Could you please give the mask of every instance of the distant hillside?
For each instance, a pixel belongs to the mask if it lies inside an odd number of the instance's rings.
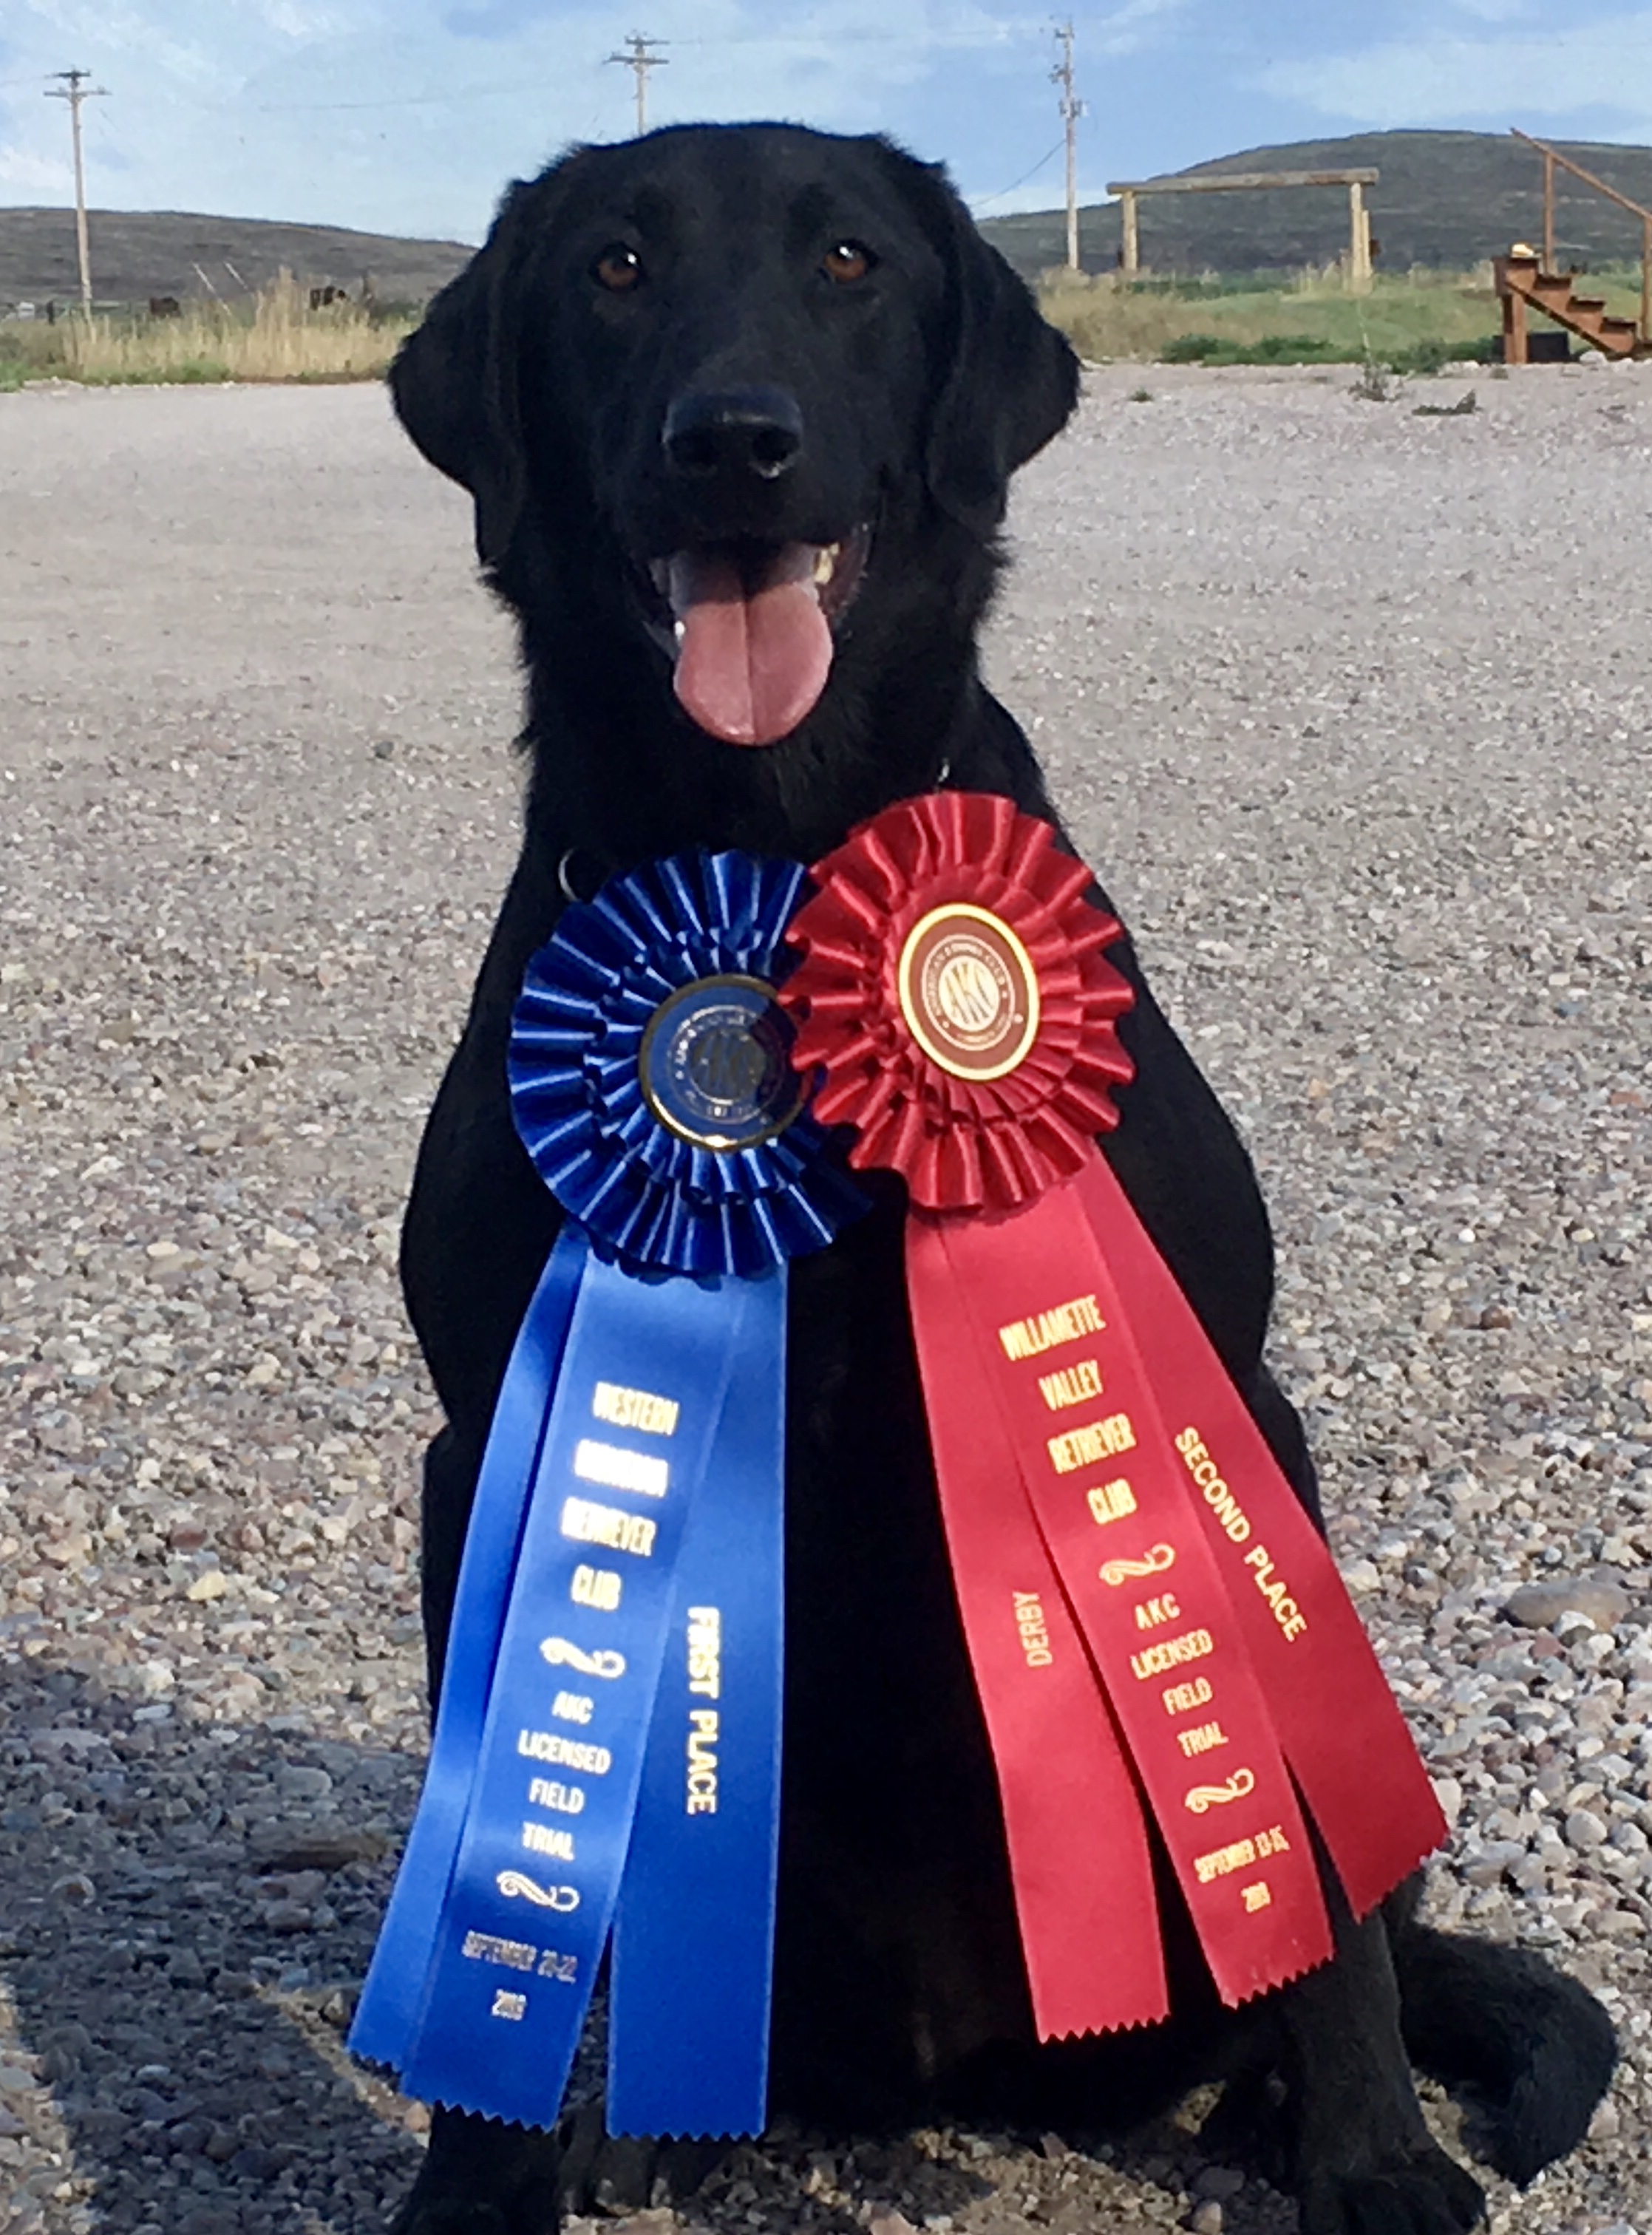
[[[1402,272],[1413,264],[1462,270],[1542,231],[1542,160],[1508,134],[1399,130],[1252,148],[1188,168],[1185,177],[1272,169],[1378,167],[1381,182],[1367,191],[1381,272]],[[238,294],[235,277],[254,290],[285,266],[308,284],[337,284],[357,294],[369,272],[380,301],[423,301],[455,274],[474,252],[463,244],[377,235],[341,228],[183,213],[92,212],[89,221],[95,293],[100,302],[141,302],[153,295]],[[1328,263],[1347,246],[1347,193],[1331,188],[1144,198],[1139,209],[1142,264],[1155,272],[1246,272]],[[0,207],[0,302],[71,300],[79,291],[72,210]],[[1557,250],[1562,261],[1590,265],[1635,259],[1640,252],[1640,221],[1560,172],[1557,188]],[[1052,211],[985,220],[981,229],[1027,277],[1065,260],[1065,216]],[[1569,141],[1555,143],[1634,200],[1652,207],[1652,147]],[[1085,207],[1080,218],[1083,263],[1092,272],[1114,268],[1120,243],[1120,211],[1111,204]]]
[[[203,297],[213,290],[230,299],[269,283],[284,265],[307,284],[333,284],[357,294],[367,273],[381,302],[423,300],[458,271],[474,252],[462,244],[387,237],[341,228],[172,213],[132,213],[95,210],[88,215],[94,292],[98,302],[143,302],[152,296]],[[75,299],[80,285],[73,209],[0,208],[0,303]]]
[[[1269,170],[1378,167],[1381,182],[1366,190],[1380,272],[1402,272],[1413,264],[1465,270],[1520,239],[1541,240],[1543,165],[1539,154],[1507,134],[1433,131],[1393,131],[1252,148],[1177,174],[1190,177]],[[1347,247],[1347,191],[1326,189],[1141,198],[1140,253],[1144,268],[1157,272],[1245,272],[1327,263]],[[1557,170],[1557,251],[1561,261],[1597,265],[1639,257],[1640,221]],[[1026,276],[1065,261],[1065,215],[1056,210],[987,220],[981,230]],[[1652,208],[1652,147],[1557,141],[1554,144],[1632,199]],[[1092,272],[1114,268],[1120,245],[1120,212],[1116,203],[1086,207],[1080,217],[1082,261]]]

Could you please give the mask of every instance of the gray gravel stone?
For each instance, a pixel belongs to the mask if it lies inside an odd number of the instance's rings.
[[[1567,1616],[1583,1616],[1600,1630],[1609,1630],[1628,1611],[1631,1603],[1629,1594],[1617,1585],[1588,1578],[1555,1579],[1521,1587],[1511,1595],[1504,1611],[1511,1621],[1529,1628],[1558,1629]]]
[[[1245,2174],[1233,2167],[1212,2166],[1202,2168],[1195,2176],[1190,2185],[1190,2192],[1196,2199],[1227,2202],[1239,2194],[1245,2186]]]

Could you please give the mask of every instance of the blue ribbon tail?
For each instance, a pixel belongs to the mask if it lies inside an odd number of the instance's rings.
[[[404,2068],[422,2019],[441,1913],[448,1896],[471,1793],[526,1509],[551,1410],[553,1394],[587,1251],[583,1234],[570,1222],[559,1235],[519,1330],[495,1410],[466,1534],[432,1746],[423,1793],[348,2042],[352,2053],[399,2071]]]
[[[557,2116],[619,1897],[673,1603],[682,1538],[707,1471],[741,1341],[751,1283],[640,1277],[587,1255],[521,1535],[462,1838],[437,1927],[429,1990],[404,2070],[404,2086],[417,2097],[530,2126],[550,2126]]]
[[[676,1597],[615,1925],[611,1980],[607,2127],[611,2134],[757,2135],[765,2127],[779,1821],[783,1612],[783,1456],[787,1281],[783,1266],[744,1285],[746,1304],[731,1380],[678,1563]]]

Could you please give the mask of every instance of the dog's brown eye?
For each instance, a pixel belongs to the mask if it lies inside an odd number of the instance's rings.
[[[600,285],[610,292],[625,292],[636,289],[644,277],[641,261],[633,250],[623,244],[616,243],[602,251],[593,267],[593,275]]]
[[[822,270],[828,278],[838,284],[852,284],[866,278],[874,266],[876,260],[870,251],[860,243],[853,240],[843,240],[829,249],[823,260]]]

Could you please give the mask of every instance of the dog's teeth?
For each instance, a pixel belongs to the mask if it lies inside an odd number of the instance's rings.
[[[813,579],[816,586],[824,587],[833,579],[842,551],[842,544],[836,543],[818,548],[814,562]]]
[[[686,634],[686,624],[679,619],[673,623],[673,632],[676,641],[680,646]]]

